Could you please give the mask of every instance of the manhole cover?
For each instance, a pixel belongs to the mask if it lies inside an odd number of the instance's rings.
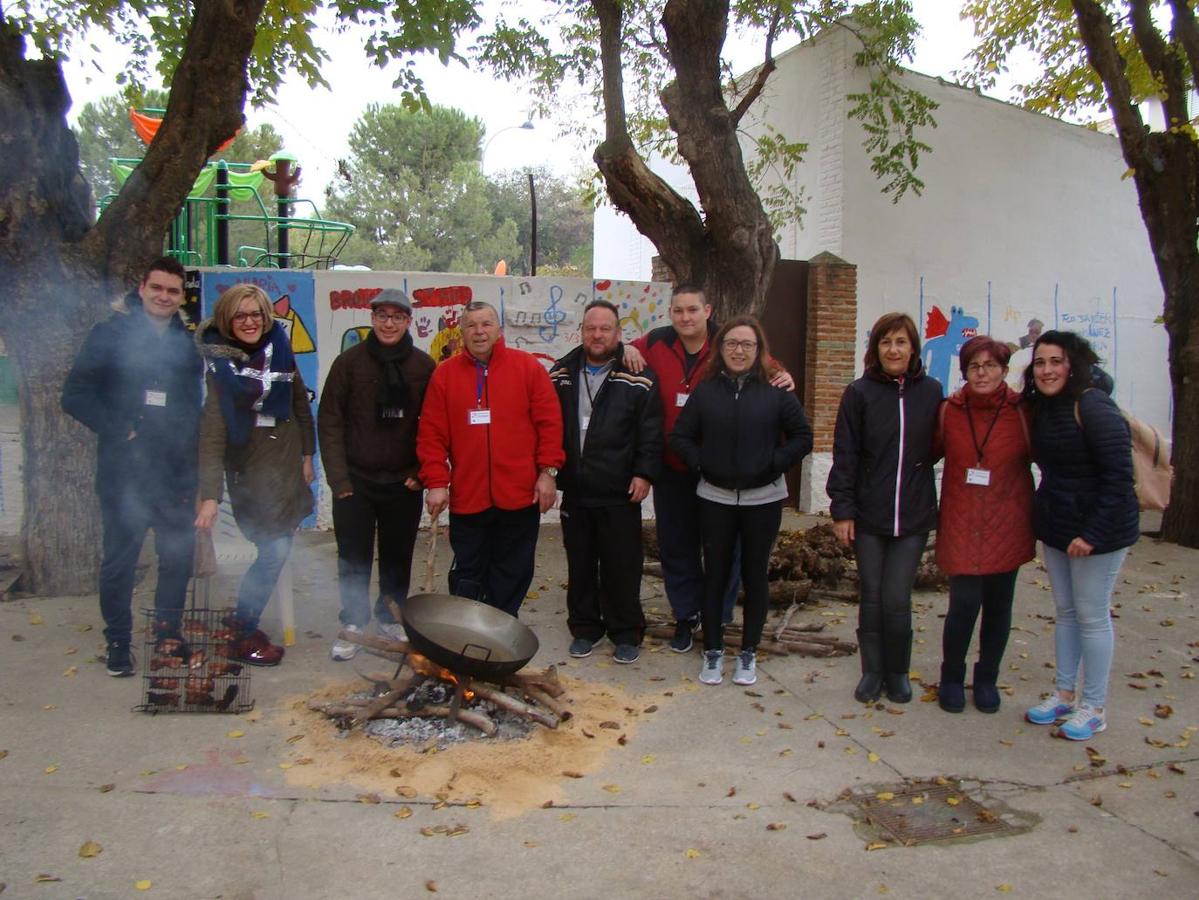
[[[881,829],[902,845],[907,846],[966,837],[992,837],[1019,834],[1029,829],[1023,825],[1014,825],[967,795],[955,783],[939,784],[930,782],[905,785],[894,790],[881,790],[871,794],[850,794],[848,799],[861,810],[868,822]]]

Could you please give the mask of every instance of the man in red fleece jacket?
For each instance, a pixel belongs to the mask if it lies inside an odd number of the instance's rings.
[[[450,512],[450,542],[456,557],[450,573],[450,592],[480,600],[516,616],[532,579],[540,516],[555,503],[557,471],[565,459],[560,405],[544,368],[531,354],[504,345],[498,311],[486,302],[467,303],[463,319],[463,349],[437,367],[429,383],[419,424],[417,448],[428,511],[435,520],[448,505]]]

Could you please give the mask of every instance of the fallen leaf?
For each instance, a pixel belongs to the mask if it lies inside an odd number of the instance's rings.
[[[425,887],[426,891],[435,893],[438,892],[438,886],[436,881],[432,880],[425,881]]]
[[[1170,763],[1165,767],[1171,772],[1181,775],[1185,774],[1185,770],[1182,766],[1177,763]]]
[[[893,792],[888,791],[884,791],[876,794],[876,798],[881,801],[889,801],[894,799],[895,795]]]
[[[642,764],[647,765],[653,764],[655,760],[655,756],[652,754],[645,754],[641,759]]]
[[[58,770],[59,766],[55,764],[45,767],[44,772],[47,774],[52,774]]]
[[[885,842],[873,842],[866,845],[865,849],[867,852],[877,850],[886,848],[890,845]]]
[[[1154,717],[1161,719],[1168,719],[1174,712],[1171,706],[1164,704],[1156,704],[1154,711]]]
[[[410,799],[417,796],[417,791],[412,787],[404,785],[396,786],[394,790],[396,794],[406,799]]]
[[[1160,877],[1168,877],[1168,873],[1162,870],[1158,869],[1154,869],[1154,874]]]
[[[916,796],[911,798],[912,805],[921,805],[925,802],[925,798],[922,796]]]
[[[135,882],[134,886],[137,891],[147,891],[151,889],[152,885],[152,881],[148,879],[143,879]]]
[[[269,813],[265,811],[258,810],[251,812],[251,817],[259,820],[266,819],[270,817]]]
[[[647,714],[652,714],[658,710],[658,705],[650,705],[642,711]]]
[[[732,797],[736,795],[737,791],[736,786],[729,788],[726,794],[726,797]]]
[[[115,784],[110,783],[102,785],[98,788],[99,792],[104,793],[110,792],[115,789]]]
[[[1084,747],[1091,766],[1094,767],[1102,767],[1107,761],[1106,757],[1102,756],[1097,750],[1090,746]]]
[[[42,616],[35,614],[30,617],[29,623],[32,625],[40,625],[44,624],[44,620]]]
[[[62,882],[61,878],[50,874],[42,873],[35,876],[34,883],[45,883]]]
[[[1097,807],[1102,807],[1102,799],[1100,794],[1096,793],[1093,796],[1090,801],[1090,804]]]
[[[368,804],[377,804],[381,803],[381,797],[376,793],[368,793],[364,794],[360,794],[356,795],[356,800],[361,803]]]
[[[575,820],[577,817],[576,813],[567,812],[559,815],[558,819],[564,823],[568,823]]]
[[[529,840],[531,841],[524,841],[523,843],[525,847],[530,848],[535,848],[539,846],[538,842]]]
[[[599,727],[605,729],[613,730],[617,730],[621,727],[618,722],[613,721],[609,720],[600,723]]]
[[[797,802],[796,798],[789,792],[784,792],[783,795],[784,799],[790,802]]]
[[[305,735],[301,733],[302,734],[296,734],[288,737],[286,742],[289,744],[294,744],[304,739]]]
[[[413,812],[411,808],[407,806],[403,806],[393,814],[395,818],[404,819],[412,816]]]
[[[761,808],[760,804],[756,802],[751,801],[746,804],[746,808],[750,809],[755,811]]]
[[[770,823],[766,825],[766,829],[770,831],[784,831],[787,827],[786,823]]]
[[[689,859],[695,859],[701,856],[701,852],[694,848],[688,848],[685,853],[685,857]]]
[[[880,759],[879,755],[875,752],[870,752],[867,758],[870,763],[877,763]]]
[[[959,797],[954,796],[946,797],[946,803],[951,806],[956,806],[960,804],[961,800]]]
[[[996,891],[1003,893],[1010,893],[1013,889],[1011,884],[1006,883],[1002,883],[996,887]]]
[[[576,779],[580,779],[584,777],[583,773],[571,770],[564,770],[561,774],[565,777]]]
[[[809,834],[804,837],[809,840],[813,841],[825,839],[827,836],[827,832],[821,832],[819,833]]]
[[[99,855],[103,849],[100,844],[90,840],[84,843],[79,849],[78,854],[81,858],[93,858]]]
[[[1077,826],[1072,825],[1067,828],[1068,833],[1078,833],[1079,830]]]
[[[621,793],[621,788],[616,784],[607,784],[603,786],[603,790],[610,793],[615,794]]]
[[[2,760],[8,756],[9,751],[7,750],[0,750],[0,760]]]
[[[227,737],[235,739],[243,737],[245,733],[243,730],[232,730],[227,733]]]
[[[1143,716],[1138,718],[1139,723],[1147,727],[1151,727],[1155,724],[1153,719]]]
[[[1133,786],[1132,782],[1126,782],[1122,782],[1118,783],[1118,787],[1126,789],[1130,788]]]

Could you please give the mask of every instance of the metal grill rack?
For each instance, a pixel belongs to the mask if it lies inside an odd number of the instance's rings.
[[[177,624],[167,620],[154,610],[142,610],[145,623],[142,664],[142,702],[135,709],[142,712],[239,713],[252,709],[250,667],[230,658],[234,634],[227,622],[230,610],[188,609],[181,612],[181,619]]]

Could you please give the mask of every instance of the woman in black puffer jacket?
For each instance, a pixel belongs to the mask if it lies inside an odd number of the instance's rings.
[[[833,463],[827,483],[835,532],[842,544],[854,546],[860,585],[859,629],[862,675],[853,695],[860,702],[874,702],[885,688],[889,700],[906,704],[912,697],[909,674],[912,641],[911,590],[928,535],[937,525],[937,505],[933,471],[933,434],[944,390],[937,380],[925,375],[921,362],[920,342],[914,321],[904,313],[887,313],[871,328],[863,376],[849,385],[842,396],[835,427]]]
[[[1098,358],[1086,340],[1071,332],[1047,331],[1034,344],[1033,363],[1025,371],[1024,395],[1033,415],[1032,438],[1033,457],[1042,474],[1034,501],[1034,530],[1043,545],[1043,557],[1051,582],[1055,604],[1056,691],[1025,713],[1029,722],[1048,725],[1065,718],[1058,736],[1085,741],[1106,728],[1105,704],[1114,646],[1109,600],[1127,550],[1139,537],[1139,506],[1135,495],[1129,426],[1114,401],[1095,384],[1110,385],[1110,380],[1095,368]],[[1077,695],[1080,666],[1082,671],[1081,701]]]
[[[813,442],[812,431],[796,395],[772,386],[762,360],[769,358],[765,337],[757,320],[744,315],[726,322],[716,335],[705,378],[688,399],[670,437],[670,447],[700,479],[696,492],[700,499],[705,585],[702,611],[705,657],[699,680],[708,685],[722,682],[723,637],[722,602],[729,580],[734,548],[741,543],[741,579],[745,590],[742,644],[733,682],[744,686],[756,682],[756,650],[765,622],[768,603],[767,573],[770,553],[781,523],[782,500],[788,495],[784,475],[810,452]]]

